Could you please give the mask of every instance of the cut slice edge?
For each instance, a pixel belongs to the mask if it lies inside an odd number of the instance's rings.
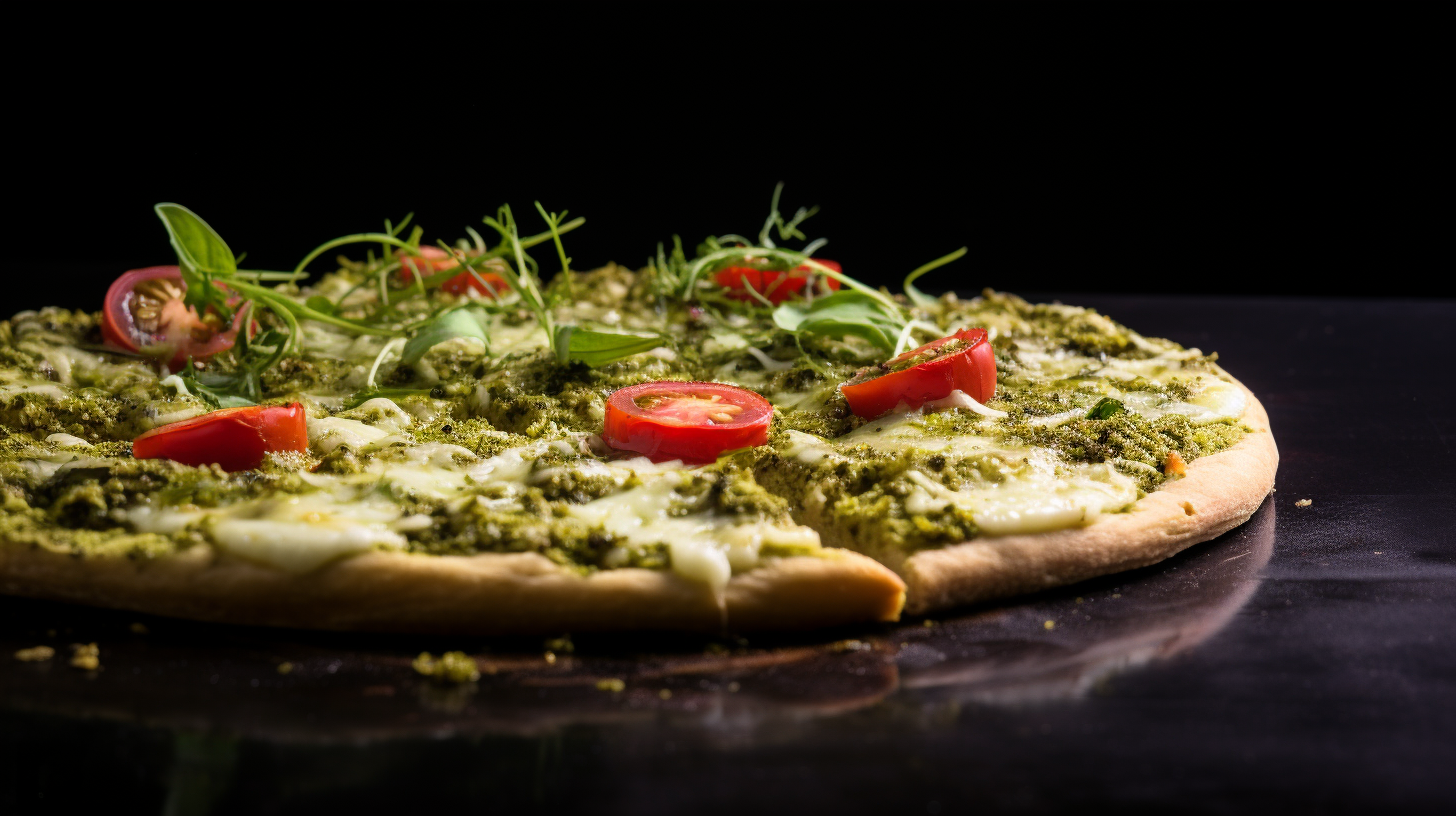
[[[639,630],[703,632],[809,629],[857,622],[897,620],[905,599],[905,584],[894,572],[865,556],[842,550],[827,550],[820,555],[771,558],[753,570],[733,577],[720,597],[670,571],[626,568],[581,575],[534,553],[439,556],[373,550],[299,576],[216,553],[210,546],[200,545],[182,553],[150,561],[111,557],[80,558],[43,548],[0,548],[0,592],[209,622],[344,631],[487,635]]]

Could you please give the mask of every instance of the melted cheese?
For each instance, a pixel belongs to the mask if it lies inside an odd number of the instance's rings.
[[[570,508],[572,516],[611,535],[626,546],[653,544],[667,544],[672,570],[683,577],[706,584],[720,593],[733,573],[748,570],[758,565],[760,549],[766,543],[819,546],[818,533],[803,527],[785,529],[769,523],[736,524],[731,518],[711,513],[699,513],[682,516],[672,514],[676,499],[675,489],[682,481],[677,474],[667,473],[641,486]]]
[[[1000,481],[973,482],[954,492],[926,473],[913,469],[906,474],[913,486],[903,506],[911,514],[941,513],[952,505],[970,510],[977,525],[988,535],[1039,532],[1089,523],[1101,514],[1127,508],[1139,498],[1135,482],[1108,464],[1066,465],[1047,449],[1001,445],[990,437],[973,435],[930,436],[918,421],[921,415],[913,413],[884,417],[835,440],[826,440],[804,433],[789,430],[790,446],[785,453],[811,466],[861,445],[880,453],[898,453],[910,450],[935,452],[952,459],[988,455],[1000,460]]]

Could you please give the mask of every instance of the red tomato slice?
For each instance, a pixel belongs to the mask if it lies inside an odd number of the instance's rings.
[[[603,438],[613,448],[640,453],[656,461],[679,459],[689,462],[711,462],[724,451],[767,444],[773,408],[762,396],[747,390],[717,383],[660,381],[640,384],[618,390],[608,398]]]
[[[745,301],[756,300],[746,289],[750,286],[776,306],[802,293],[815,270],[807,265],[801,265],[791,273],[745,266],[732,266],[719,271],[715,276],[715,282],[729,289],[728,297]],[[814,259],[819,263],[837,272],[843,271],[839,263],[830,260]],[[838,290],[841,286],[839,280],[825,276],[825,280],[829,290]]]
[[[156,266],[126,272],[110,285],[105,298],[102,322],[102,334],[106,343],[129,352],[164,352],[170,347],[169,369],[176,371],[185,365],[187,359],[204,360],[233,346],[244,314],[240,311],[235,314],[232,325],[225,330],[213,316],[199,317],[195,308],[182,303],[186,289],[178,266]]]
[[[414,256],[403,251],[399,253],[401,279],[407,283],[413,282],[415,272],[425,277],[458,266],[458,260],[445,250],[430,246],[421,246],[419,250],[419,256]]]
[[[198,417],[158,427],[142,434],[133,442],[133,456],[139,459],[163,458],[194,466],[216,464],[229,472],[253,469],[261,464],[267,452],[307,451],[308,445],[305,411],[299,403],[284,406],[252,406],[214,411]]]
[[[446,281],[440,288],[449,293],[459,295],[469,290],[473,290],[485,296],[493,298],[509,290],[509,285],[505,278],[495,273],[476,271],[473,275],[469,272],[462,273]],[[482,284],[482,280],[489,285],[489,288]]]
[[[420,247],[421,258],[401,253],[401,278],[406,283],[412,282],[416,271],[425,277],[459,266],[458,260],[448,253],[436,247]],[[470,272],[464,272],[447,280],[440,288],[444,291],[458,296],[472,290],[488,297],[494,297],[508,290],[510,286],[503,277],[494,273],[477,270],[473,276]]]
[[[894,409],[902,403],[911,409],[948,396],[958,389],[983,404],[994,396],[996,385],[996,365],[993,351],[985,329],[964,329],[951,336],[939,339],[897,357],[865,373],[886,372],[868,379],[854,378],[840,388],[853,413],[861,417],[874,418]],[[964,345],[942,353],[940,348],[953,341],[961,341]],[[919,357],[926,359],[913,365],[902,367]]]

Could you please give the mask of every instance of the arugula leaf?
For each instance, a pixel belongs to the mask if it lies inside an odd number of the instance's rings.
[[[575,324],[556,325],[552,330],[551,343],[552,349],[558,361],[563,364],[567,363],[570,359],[570,343],[576,329]]]
[[[433,318],[422,326],[420,332],[406,343],[401,356],[401,363],[407,365],[415,363],[434,346],[459,337],[474,337],[489,347],[485,312],[477,307],[466,307],[445,312]]]
[[[230,248],[214,229],[188,208],[174,203],[159,203],[153,208],[168,231],[172,245],[177,253],[181,266],[196,272],[212,275],[229,276],[237,270],[236,258]]]
[[[336,313],[337,308],[334,302],[328,298],[320,295],[315,295],[310,297],[305,301],[305,305],[309,308],[324,314],[332,316]]]
[[[642,335],[604,332],[564,326],[558,328],[558,335],[566,328],[568,335],[566,346],[568,359],[596,367],[662,346],[665,342],[663,337],[658,335],[646,336]]]
[[[190,392],[216,409],[254,406],[261,397],[261,388],[256,372],[246,371],[233,374],[194,372],[189,369],[180,374],[181,379]]]
[[[889,352],[893,350],[904,323],[900,314],[889,311],[879,299],[857,290],[840,291],[818,299],[807,306],[784,303],[773,311],[774,323],[784,330],[797,333],[807,333],[830,337],[858,336]]]
[[[927,307],[935,303],[936,299],[922,292],[913,285],[914,280],[935,269],[950,263],[965,255],[968,250],[965,246],[953,252],[929,262],[913,270],[906,278],[903,284],[903,288],[910,301],[916,306]]]

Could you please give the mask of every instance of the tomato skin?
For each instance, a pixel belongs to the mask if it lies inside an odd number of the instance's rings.
[[[401,253],[401,279],[406,283],[412,283],[416,269],[425,277],[459,266],[458,260],[448,253],[436,247],[420,247],[421,258]],[[508,290],[510,284],[499,274],[477,270],[474,276],[468,271],[450,278],[440,288],[444,291],[457,296],[472,290],[488,297],[494,297]],[[489,285],[489,289],[476,279],[477,275]]]
[[[448,280],[440,287],[443,291],[457,295],[461,295],[471,290],[492,298],[504,293],[509,289],[509,283],[501,276],[494,273],[476,271],[475,276],[468,272],[463,273]],[[482,285],[481,281],[476,279],[477,274],[483,281],[489,284],[490,290]]]
[[[660,381],[629,386],[614,392],[607,402],[603,439],[613,448],[640,453],[656,461],[680,459],[692,463],[712,462],[724,451],[767,444],[773,406],[761,396],[748,390],[716,383]],[[702,399],[719,398],[719,405],[736,406],[733,422],[700,422],[680,419],[665,411],[639,406],[638,399],[662,397],[670,400],[674,396],[686,396]]]
[[[102,335],[105,343],[122,350],[135,353],[143,351],[143,347],[171,343],[176,345],[175,351],[168,364],[171,371],[180,370],[189,358],[200,361],[233,347],[243,318],[241,311],[234,315],[232,325],[225,331],[211,333],[207,340],[196,340],[189,332],[190,326],[202,324],[194,309],[172,301],[164,307],[163,314],[177,325],[174,331],[164,334],[148,332],[137,325],[130,306],[131,297],[137,286],[151,280],[169,281],[181,292],[187,291],[178,266],[172,265],[130,270],[117,278],[109,287],[105,298],[102,319]]]
[[[458,266],[458,260],[445,250],[430,246],[421,246],[419,250],[419,256],[414,256],[403,251],[399,252],[400,265],[400,277],[405,283],[413,282],[416,271],[425,277]]]
[[[996,365],[993,351],[985,329],[964,329],[948,337],[939,339],[888,361],[886,365],[910,359],[926,351],[935,349],[954,339],[965,341],[967,348],[900,371],[889,373],[862,383],[841,386],[841,391],[854,414],[866,418],[874,418],[894,409],[903,403],[910,409],[917,409],[926,403],[947,397],[957,389],[983,404],[994,396],[996,385]]]
[[[807,265],[801,265],[791,273],[746,266],[732,266],[719,271],[714,277],[716,283],[729,289],[728,297],[739,300],[757,301],[747,290],[750,286],[776,306],[802,293],[815,270]],[[839,263],[830,260],[814,259],[819,263],[837,272],[843,271]],[[825,282],[831,291],[839,289],[841,284],[837,279],[825,276]]]
[[[214,411],[198,417],[158,427],[144,433],[133,442],[133,456],[138,459],[162,458],[193,466],[216,464],[230,472],[254,469],[260,466],[267,452],[306,451],[308,447],[306,414],[300,403],[283,406],[252,406]]]

